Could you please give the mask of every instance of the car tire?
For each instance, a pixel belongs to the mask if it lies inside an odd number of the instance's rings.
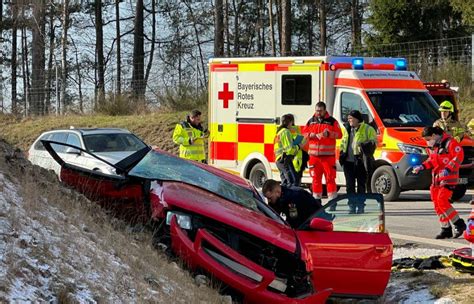
[[[394,172],[391,166],[384,165],[377,168],[374,172],[371,179],[371,188],[373,193],[379,193],[383,194],[385,201],[393,201],[398,199],[401,191],[398,181]]]
[[[256,189],[260,190],[262,187],[264,182],[268,179],[265,167],[261,162],[257,163],[251,168],[248,179],[252,182]]]
[[[454,203],[454,201],[458,201],[463,198],[467,190],[467,186],[463,184],[458,184],[460,185],[456,185],[453,191],[451,199]]]

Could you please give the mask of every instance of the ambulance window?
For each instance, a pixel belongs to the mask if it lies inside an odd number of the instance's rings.
[[[311,75],[282,75],[282,94],[281,101],[283,105],[311,105],[311,87],[312,83],[311,79]]]
[[[350,111],[357,110],[361,112],[366,123],[370,123],[372,119],[371,115],[366,104],[361,96],[353,93],[347,92],[343,92],[341,95],[341,119],[343,122],[347,122],[347,117]]]

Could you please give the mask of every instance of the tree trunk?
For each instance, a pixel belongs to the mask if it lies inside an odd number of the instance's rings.
[[[45,66],[45,44],[44,40],[45,34],[45,0],[37,0],[32,2],[34,22],[32,24],[32,70],[30,98],[30,107],[33,115],[44,115]]]
[[[23,87],[24,115],[27,116],[28,114],[28,105],[30,101],[29,91],[30,89],[29,70],[27,41],[26,30],[24,26],[21,29],[21,34],[22,56],[22,69]],[[23,9],[22,20],[25,20],[24,13],[24,7]]]
[[[272,56],[276,57],[276,49],[275,40],[274,29],[273,10],[273,1],[271,0],[269,0],[268,5],[269,22],[270,30],[270,39],[272,54]]]
[[[240,52],[240,34],[239,27],[240,29],[239,19],[240,13],[244,3],[244,1],[242,0],[236,6],[236,2],[237,1],[233,0],[233,6],[235,14],[234,15],[234,56],[239,56]]]
[[[281,10],[282,12],[282,52],[282,56],[290,56],[291,54],[291,0],[282,0],[281,4],[282,6]]]
[[[360,48],[361,44],[361,16],[362,16],[360,11],[361,9],[359,4],[359,0],[352,0],[351,3],[351,24],[352,22],[351,30],[352,50],[352,54]]]
[[[135,99],[140,100],[144,99],[145,88],[144,87],[144,27],[143,23],[144,13],[143,0],[136,0],[136,9],[134,27],[134,35],[133,58],[133,62],[132,83],[131,81],[132,91]]]
[[[276,0],[277,21],[278,35],[278,45],[280,54],[282,54],[282,12],[281,1],[283,0]]]
[[[221,0],[216,0],[215,3],[215,27],[214,50],[214,56],[217,57],[223,57],[224,53],[224,32],[223,1]]]
[[[52,86],[53,64],[54,47],[55,39],[55,33],[54,16],[55,16],[53,12],[50,12],[49,17],[49,44],[48,65],[46,77],[46,92],[45,107],[49,110],[51,106],[51,94]]]
[[[121,47],[120,26],[120,10],[119,6],[120,0],[116,0],[115,2],[116,24],[116,67],[117,73],[116,78],[117,76],[116,83],[116,93],[117,95],[121,95]]]
[[[230,57],[231,53],[230,33],[229,24],[229,0],[224,0],[225,2],[225,16],[224,14],[225,21],[224,19],[226,38],[226,56],[229,57]]]
[[[105,64],[104,60],[103,39],[103,32],[102,9],[102,0],[95,0],[95,14],[96,46],[96,62],[97,80],[97,84],[96,88],[98,92],[97,96],[98,104],[101,105],[104,103],[105,97]]]
[[[73,39],[71,40],[75,50],[75,51],[76,71],[78,80],[77,82],[78,86],[79,96],[79,108],[81,113],[83,113],[83,103],[82,84],[82,80],[80,67],[80,63],[78,57],[78,50],[75,44],[75,42]]]
[[[15,0],[11,2],[12,20],[12,40],[11,63],[11,112],[16,115],[17,112],[17,32],[18,12],[18,8]]]
[[[320,19],[319,17],[320,31],[320,54],[322,55],[326,55],[327,38],[326,21],[326,13],[327,15],[325,0],[318,0],[319,2],[319,6],[318,4],[319,9],[319,13]]]
[[[69,11],[68,13],[69,7],[69,0],[64,0],[63,4],[62,21],[63,32],[62,33],[62,43],[61,41],[62,46],[61,67],[61,94],[60,103],[62,107],[62,113],[64,114],[66,110],[66,98],[67,76],[67,39],[68,19]]]
[[[151,2],[152,10],[152,35],[151,40],[150,57],[147,65],[145,77],[144,82],[144,88],[146,88],[149,77],[149,76],[153,62],[154,51],[155,49],[156,29],[155,31],[156,25],[156,0],[152,0]]]
[[[314,43],[313,39],[314,31],[313,26],[314,10],[314,6],[310,4],[308,7],[309,12],[307,21],[307,25],[308,45],[308,50],[306,55],[312,55],[313,53]]]

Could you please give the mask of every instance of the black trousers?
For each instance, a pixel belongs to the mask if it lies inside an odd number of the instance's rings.
[[[275,163],[280,172],[281,184],[281,185],[286,186],[299,186],[299,182],[298,180],[297,173],[295,170],[292,162],[293,158],[292,156],[287,156],[285,155]]]
[[[347,194],[351,194],[356,193],[356,181],[357,183],[357,193],[366,193],[366,189],[367,173],[364,166],[362,160],[354,162],[345,162],[343,168],[344,173],[346,181],[346,188]]]

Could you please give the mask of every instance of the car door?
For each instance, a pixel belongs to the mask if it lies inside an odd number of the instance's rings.
[[[316,289],[332,288],[334,296],[369,297],[382,296],[389,279],[392,261],[393,247],[391,240],[384,228],[384,210],[383,197],[378,194],[359,194],[357,195],[342,195],[331,201],[315,214],[312,218],[331,219],[333,227],[330,231],[317,230],[310,228],[309,224],[303,225],[297,233],[301,242],[307,249],[313,260],[313,272],[312,276]],[[352,213],[355,208],[356,213]]]

